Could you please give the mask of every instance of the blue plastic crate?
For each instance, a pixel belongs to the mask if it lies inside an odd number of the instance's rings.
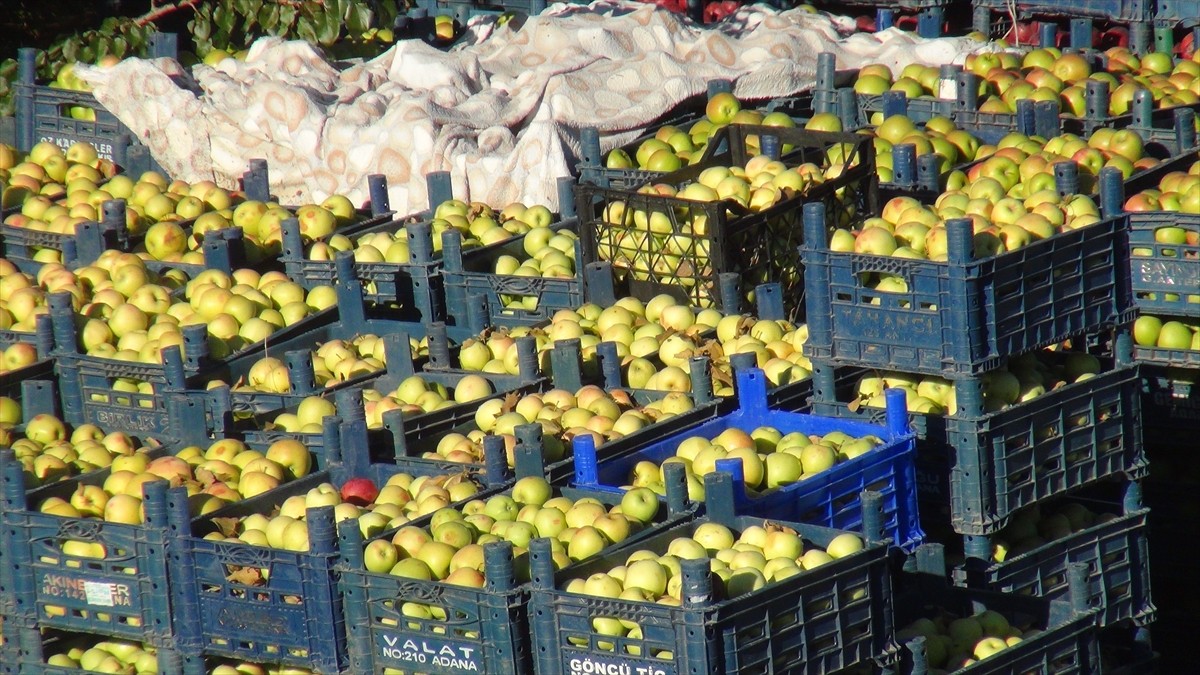
[[[949,262],[936,262],[830,251],[823,204],[805,205],[805,242],[801,248],[810,316],[809,356],[837,363],[949,376],[977,374],[995,368],[1004,357],[1059,342],[1078,334],[1121,323],[1133,309],[1132,294],[1125,273],[1126,219],[1113,217],[1081,229],[1065,232],[1010,252],[974,261],[970,220],[954,220],[947,223]],[[904,293],[881,293],[862,284],[862,274],[876,272],[900,275],[910,290]]]
[[[1171,212],[1133,212],[1128,215],[1131,277],[1136,304],[1143,313],[1156,315],[1200,317],[1200,245],[1179,245],[1158,243],[1155,237],[1156,230],[1166,227],[1176,227],[1193,232],[1200,232],[1200,216]]]
[[[1018,0],[1016,6],[1019,11],[1029,14],[1069,17],[1087,17],[1113,21],[1136,22],[1148,21],[1154,18],[1154,4],[1152,0]],[[974,7],[985,7],[1000,12],[1008,12],[1011,8],[1002,0],[973,0]]]
[[[664,553],[671,539],[689,535],[704,522],[716,522],[738,532],[752,525],[764,525],[764,519],[739,515],[734,505],[732,479],[728,474],[714,473],[706,477],[706,516],[657,531],[647,539],[623,546],[599,559],[556,573],[552,569],[547,540],[531,542],[531,571],[530,616],[538,673],[630,672],[635,673],[826,673],[863,663],[884,653],[891,639],[892,596],[886,541],[880,540],[882,525],[878,523],[863,550],[806,572],[731,599],[722,599],[714,588],[708,559],[681,561],[686,598],[680,606],[592,597],[558,590],[568,578],[583,578],[622,563],[635,548]],[[593,629],[592,619],[603,615],[639,623],[643,638],[606,636]],[[807,541],[824,547],[841,531],[782,519],[773,521],[793,530]],[[654,657],[661,651],[672,652],[668,660]],[[601,642],[613,644],[611,651],[600,646]]]
[[[1155,619],[1155,610],[1151,596],[1148,510],[1141,504],[1141,486],[1135,482],[1125,482],[1123,496],[1095,499],[1073,498],[1069,500],[1087,506],[1095,513],[1117,514],[1116,519],[1075,532],[1066,538],[1053,540],[1035,549],[997,563],[992,558],[992,537],[966,537],[967,560],[953,570],[952,576],[956,585],[990,589],[998,592],[1055,599],[1069,599],[1068,565],[1074,563],[1085,564],[1087,583],[1084,598],[1089,608],[1097,611],[1098,626],[1112,626],[1129,619],[1143,626]]]
[[[589,262],[612,261],[617,283],[627,286],[629,294],[644,300],[664,292],[697,307],[717,306],[718,276],[732,272],[741,276],[745,296],[759,283],[780,282],[787,318],[795,320],[804,314],[803,272],[798,259],[801,206],[822,203],[830,216],[829,226],[852,221],[855,214],[875,211],[878,199],[872,140],[860,134],[815,132],[802,129],[733,124],[716,130],[703,160],[660,178],[674,186],[693,181],[708,167],[744,164],[749,158],[749,137],[757,135],[793,147],[781,160],[792,167],[808,162],[827,167],[829,148],[843,143],[849,168],[839,176],[754,213],[729,200],[707,203],[672,197],[582,185],[576,190],[585,260]],[[667,256],[656,236],[627,242],[626,234],[639,231],[633,216],[639,211],[662,223],[664,231],[680,235],[687,248],[677,256]],[[694,222],[704,222],[702,231],[695,230]],[[608,222],[619,213],[619,223]]]
[[[74,632],[55,630],[42,631],[36,626],[29,627],[21,626],[15,636],[19,641],[19,652],[15,653],[11,672],[0,669],[0,673],[10,672],[14,675],[81,675],[95,671],[47,664],[47,659],[54,654],[64,654],[75,648],[86,650],[105,640],[105,636],[89,635]],[[207,671],[196,668],[197,664],[188,664],[181,653],[168,646],[156,646],[155,653],[158,668],[154,673],[158,675],[201,675]]]
[[[220,656],[262,662],[281,663],[313,668],[320,672],[340,672],[345,662],[345,626],[334,567],[338,559],[332,506],[307,510],[310,549],[305,553],[203,539],[204,535],[217,529],[215,519],[271,512],[290,496],[301,495],[322,482],[340,484],[352,477],[368,477],[378,486],[384,485],[389,477],[402,471],[417,475],[440,475],[460,470],[452,465],[421,467],[406,463],[366,464],[366,436],[355,436],[353,425],[345,426],[340,418],[330,417],[324,422],[329,435],[351,444],[344,448],[343,463],[330,463],[325,471],[315,473],[248,500],[238,502],[190,522],[186,527],[172,527],[169,553],[170,593],[179,621],[176,642],[187,655]],[[259,586],[228,579],[230,573],[244,566],[268,570]],[[173,489],[167,497],[169,510],[178,518],[187,518],[188,504],[186,492]]]
[[[951,587],[947,582],[944,556],[941,545],[929,544],[917,550],[917,572],[903,574],[896,582],[894,627],[898,632],[920,618],[934,619],[947,616],[964,617],[986,610],[998,611],[1014,625],[1025,625],[1041,630],[1038,634],[982,660],[952,672],[970,675],[1098,675],[1102,672],[1096,610],[1081,603],[981,590]],[[890,674],[921,675],[931,672],[925,653],[925,637],[919,637],[904,644],[898,654],[899,660],[883,671]],[[1087,586],[1086,570],[1082,564],[1069,564],[1068,580],[1073,591]]]
[[[0,581],[12,584],[0,593],[12,600],[15,614],[36,620],[40,625],[163,644],[172,636],[172,607],[165,592],[168,587],[166,551],[167,535],[166,482],[160,481],[145,484],[146,525],[127,525],[95,519],[70,519],[39,512],[31,502],[55,495],[68,499],[79,484],[102,484],[108,472],[93,473],[81,478],[58,482],[40,490],[38,497],[27,497],[21,466],[7,453],[0,455],[0,480],[3,484],[4,557],[5,572]],[[105,553],[102,557],[90,557],[63,549],[68,541],[103,545]]]
[[[345,524],[339,528],[339,540],[343,563],[338,567],[350,642],[350,667],[355,672],[379,672],[384,668],[419,668],[419,672],[441,675],[476,672],[517,674],[531,672],[535,649],[531,646],[528,613],[529,585],[517,578],[516,565],[527,566],[528,556],[514,556],[513,547],[506,541],[484,545],[486,584],[480,589],[461,587],[441,582],[406,579],[366,571],[363,558],[364,541],[359,529]],[[677,482],[667,509],[661,509],[653,524],[606,550],[641,542],[663,527],[690,519],[694,513],[687,508],[683,483]],[[416,619],[403,615],[397,601],[421,602],[444,609],[447,619]],[[531,447],[518,449],[517,477],[545,474],[541,459]],[[577,500],[588,496],[610,506],[620,503],[614,495],[558,486],[552,494]],[[510,491],[511,484],[476,495],[481,499]],[[427,528],[432,517],[422,517],[409,525]],[[394,531],[381,533],[378,538],[390,538]]]
[[[1144,429],[1145,441],[1151,450],[1171,446],[1180,442],[1200,419],[1200,385],[1173,379],[1175,372],[1150,366],[1143,366],[1143,391],[1142,406],[1145,420]],[[1200,354],[1196,354],[1197,366],[1200,367]]]
[[[949,506],[954,530],[961,533],[983,535],[1000,530],[1016,510],[1107,477],[1126,475],[1136,478],[1145,476],[1148,464],[1142,443],[1141,382],[1139,365],[1120,364],[1100,375],[1050,391],[1030,401],[995,413],[968,414],[967,408],[972,400],[982,401],[981,383],[964,380],[955,381],[960,411],[954,416],[911,414],[909,419],[919,438],[916,465],[917,480],[922,497]],[[844,388],[835,387],[829,378],[829,365],[816,363],[813,409],[815,413],[878,423],[885,412],[874,408],[850,409],[844,401]]]
[[[821,435],[839,430],[853,437],[874,435],[884,443],[859,457],[839,464],[813,477],[751,497],[740,491],[737,506],[745,515],[772,516],[784,509],[799,515],[788,518],[844,530],[860,530],[863,526],[863,505],[856,497],[867,488],[882,495],[886,531],[896,545],[910,550],[924,539],[918,516],[915,462],[915,440],[897,400],[886,426],[841,420],[773,410],[766,407],[766,380],[761,370],[749,369],[737,372],[738,408],[673,432],[670,436],[660,435],[651,442],[621,439],[612,447],[604,446],[609,457],[598,459],[589,437],[575,439],[575,485],[622,495],[630,473],[637,462],[647,460],[658,464],[673,455],[681,440],[693,436],[712,438],[731,427],[749,432],[760,426],[771,426],[786,434],[797,431]],[[740,474],[740,460],[719,460],[716,468]]]
[[[1155,18],[1158,23],[1172,25],[1195,26],[1200,25],[1200,3],[1195,0],[1157,0]]]
[[[56,357],[63,391],[63,408],[68,421],[76,425],[89,420],[103,426],[126,425],[133,429],[168,436],[181,430],[171,428],[167,393],[190,390],[192,404],[207,421],[202,427],[209,429],[221,429],[220,416],[226,411],[212,403],[216,394],[205,390],[208,381],[214,378],[232,382],[245,375],[258,360],[271,353],[282,355],[297,349],[311,349],[317,342],[369,333],[379,335],[400,332],[415,336],[425,336],[425,324],[405,320],[405,314],[367,306],[362,299],[361,284],[357,281],[342,281],[337,284],[338,304],[275,333],[266,340],[249,346],[221,361],[208,358],[207,328],[203,326],[184,327],[185,349],[165,348],[163,364],[144,364],[86,355],[77,351],[74,321],[68,298],[55,293],[50,298],[55,324]],[[155,394],[115,392],[110,385],[114,378],[128,377],[153,383],[157,389]],[[281,407],[284,397],[267,394],[235,395],[251,402],[257,398],[262,405]],[[455,340],[465,334],[460,331],[451,331]]]

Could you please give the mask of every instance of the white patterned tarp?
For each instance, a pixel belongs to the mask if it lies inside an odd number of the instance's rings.
[[[245,62],[227,58],[215,67],[197,65],[188,72],[172,59],[128,59],[108,69],[79,66],[76,72],[94,87],[96,99],[137,134],[168,173],[186,181],[212,180],[233,188],[252,157],[269,160],[272,192],[286,204],[313,201],[338,192],[361,204],[366,198],[366,175],[379,172],[389,179],[391,207],[401,214],[426,208],[425,173],[450,170],[457,197],[500,205],[516,201],[557,206],[555,178],[566,175],[578,151],[578,129],[589,125],[601,129],[604,151],[626,142],[682,100],[704,92],[709,79],[733,79],[735,95],[747,98],[788,96],[814,87],[818,52],[834,52],[840,70],[878,61],[898,70],[910,63],[962,63],[968,52],[989,48],[967,38],[925,40],[895,29],[851,36],[852,21],[798,10],[782,12],[757,5],[745,8],[714,28],[700,28],[683,17],[648,4],[618,0],[601,0],[588,6],[556,4],[541,15],[499,26],[493,16],[473,18],[462,44],[443,52],[416,40],[405,40],[372,61],[337,67],[309,44],[264,37],[254,43]]]

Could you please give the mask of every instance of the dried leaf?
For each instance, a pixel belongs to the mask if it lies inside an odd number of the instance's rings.
[[[260,586],[266,584],[261,572],[258,568],[250,567],[241,567],[231,571],[227,576],[228,581],[242,585],[253,586]]]
[[[522,397],[518,392],[510,392],[503,398],[502,407],[503,414],[506,414],[515,410],[515,407]]]
[[[722,385],[734,386],[734,379],[731,373],[724,369],[716,368],[712,370],[712,376],[715,383]]]
[[[853,413],[858,411],[862,406],[863,404],[860,400],[857,399],[850,401],[847,405],[848,410]]]
[[[198,466],[194,471],[195,477],[198,482],[206,488],[219,480],[212,471]]]
[[[233,537],[236,533],[240,519],[236,517],[219,517],[212,519],[212,522],[225,537]]]

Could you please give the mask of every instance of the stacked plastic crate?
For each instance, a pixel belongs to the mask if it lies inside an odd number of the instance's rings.
[[[1139,368],[1132,358],[1129,326],[1133,301],[1127,278],[1126,221],[1120,207],[1119,177],[1108,171],[1102,181],[1102,218],[1086,227],[1065,231],[1000,254],[977,249],[970,221],[948,220],[946,257],[940,261],[876,255],[863,248],[833,250],[820,204],[806,207],[804,256],[810,324],[808,350],[815,369],[814,412],[878,418],[878,397],[888,389],[904,389],[918,434],[918,464],[924,496],[922,526],[949,535],[951,576],[957,585],[1053,598],[1067,597],[1068,563],[1087,564],[1087,601],[1101,626],[1143,625],[1154,619],[1148,575],[1147,511],[1141,503],[1141,481],[1148,469],[1142,441]],[[1113,331],[1118,347],[1111,360],[1096,360],[1079,340],[1096,331]],[[854,391],[839,391],[830,377],[834,365],[875,369]],[[885,276],[903,281],[893,286],[877,285]]]
[[[1163,654],[1184,654],[1190,636],[1178,628],[1187,624],[1179,609],[1199,600],[1194,587],[1186,582],[1184,562],[1196,552],[1189,539],[1180,540],[1174,535],[1200,515],[1200,502],[1193,497],[1200,477],[1188,437],[1200,417],[1200,290],[1200,207],[1194,203],[1200,198],[1200,155],[1191,153],[1157,169],[1128,187],[1126,204],[1130,221],[1130,268],[1135,301],[1139,312],[1134,331],[1135,357],[1141,364],[1144,384],[1143,406],[1148,454],[1153,462],[1146,486],[1146,501],[1150,506],[1152,577],[1159,596],[1173,599],[1164,603],[1153,635]]]

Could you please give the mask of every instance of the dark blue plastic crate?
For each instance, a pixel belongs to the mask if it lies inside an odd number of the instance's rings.
[[[531,672],[535,649],[531,645],[528,618],[529,584],[518,579],[514,563],[528,565],[529,558],[520,554],[514,560],[514,550],[508,542],[485,544],[486,585],[480,589],[457,586],[438,581],[411,580],[366,571],[363,558],[364,541],[358,528],[346,525],[339,527],[339,540],[343,563],[338,567],[349,635],[351,669],[356,672],[379,672],[384,668],[419,668],[419,672],[442,675],[468,672],[517,673]],[[690,519],[694,514],[686,505],[682,474],[677,474],[668,508],[660,510],[653,524],[606,550],[641,542],[662,528]],[[396,604],[408,601],[437,606],[446,612],[447,619],[415,619],[404,615]],[[518,477],[543,474],[546,470],[534,448],[518,448]],[[614,495],[558,486],[552,494],[573,499],[594,498],[609,506],[620,503]],[[510,491],[512,484],[489,490],[475,497],[484,499]],[[427,529],[432,517],[422,517],[409,524]],[[395,531],[382,532],[378,538],[390,538]]]
[[[18,149],[27,150],[38,142],[49,141],[65,149],[75,142],[86,142],[95,146],[100,157],[111,161],[130,172],[138,174],[147,170],[161,170],[145,146],[140,143],[135,132],[121,122],[101,105],[92,93],[59,89],[36,84],[36,48],[23,48],[18,51],[18,79],[15,85],[15,129]],[[175,57],[177,52],[177,35],[154,32],[150,38],[149,57]],[[73,119],[68,111],[72,107],[90,108],[95,114],[95,121]]]
[[[220,416],[224,411],[212,403],[215,393],[204,390],[211,378],[234,382],[266,355],[312,348],[317,342],[369,333],[379,335],[400,332],[416,336],[425,336],[425,324],[405,320],[405,314],[367,306],[362,299],[361,284],[357,281],[342,281],[337,284],[338,304],[275,333],[266,340],[249,346],[221,361],[208,358],[207,328],[203,326],[185,327],[185,349],[169,348],[164,350],[164,364],[143,364],[79,354],[76,344],[74,321],[67,297],[54,294],[50,299],[56,328],[56,358],[61,380],[64,413],[73,425],[91,421],[104,426],[127,425],[131,428],[167,436],[181,431],[170,426],[167,393],[187,391],[207,421],[206,429],[221,428]],[[153,383],[157,389],[154,394],[115,392],[110,385],[114,378],[129,377]],[[282,403],[283,397],[266,394],[238,395],[246,401],[257,399],[265,406]],[[457,340],[466,333],[452,329],[451,336]]]
[[[717,522],[737,532],[752,525],[764,525],[763,518],[738,515],[734,504],[732,479],[728,474],[714,473],[706,477],[707,504],[704,517],[657,531],[644,540],[624,545],[599,559],[554,573],[547,540],[531,542],[531,571],[530,616],[538,672],[725,673],[828,673],[868,661],[884,653],[892,637],[892,596],[886,541],[877,539],[883,533],[878,512],[864,550],[758,590],[726,600],[715,591],[707,559],[681,561],[685,594],[682,606],[599,598],[559,590],[568,578],[583,578],[622,563],[631,551],[644,548],[663,554],[672,538],[689,535],[703,522]],[[642,627],[643,639],[602,635],[593,629],[592,619],[603,615],[636,622]],[[841,531],[785,520],[797,513],[788,509],[776,523],[791,528],[808,542],[824,547]],[[654,658],[662,650],[671,651],[671,659]],[[612,642],[613,651],[601,648],[599,642]]]
[[[353,465],[333,465],[331,470],[315,473],[259,496],[233,504],[178,527],[173,520],[169,540],[170,595],[179,620],[175,643],[188,655],[221,656],[259,662],[282,663],[312,668],[320,672],[340,672],[345,663],[345,625],[334,567],[338,559],[332,507],[309,509],[306,518],[311,546],[306,553],[204,539],[203,535],[216,530],[214,519],[242,517],[254,513],[270,513],[288,497],[303,493],[323,482],[341,483],[351,477],[368,477],[381,487],[391,475],[404,471],[423,475],[421,468],[404,465],[364,465],[359,455]],[[252,585],[229,579],[229,573],[245,566],[267,570],[262,585]],[[167,498],[167,506],[175,519],[188,518],[187,492],[173,489]],[[336,436],[343,426],[338,418],[327,418],[326,427]],[[452,467],[437,473],[454,472]]]
[[[1143,313],[1170,316],[1200,316],[1200,245],[1178,245],[1158,243],[1155,239],[1156,229],[1167,227],[1176,227],[1193,232],[1200,232],[1200,216],[1171,212],[1133,212],[1128,215],[1131,277],[1136,304]]]
[[[1005,525],[1010,515],[1021,508],[1107,477],[1125,475],[1137,478],[1146,474],[1148,464],[1142,442],[1141,383],[1139,366],[1122,365],[1087,380],[1059,388],[1022,404],[994,413],[968,414],[971,400],[983,401],[979,382],[955,381],[960,413],[952,416],[913,414],[909,418],[919,437],[916,470],[921,496],[949,506],[955,531],[965,534],[989,535]],[[853,411],[832,391],[844,391],[831,383],[828,364],[816,364],[813,409],[815,413],[873,422],[883,419],[883,410],[861,407]]]
[[[794,147],[782,159],[785,165],[797,166],[808,161],[827,167],[829,148],[845,143],[848,168],[840,175],[759,212],[750,212],[732,201],[706,202],[583,185],[576,190],[585,260],[589,262],[612,261],[617,283],[627,286],[629,294],[645,300],[663,292],[695,306],[718,306],[718,276],[729,272],[741,275],[743,297],[760,283],[778,282],[782,285],[786,318],[794,320],[804,315],[804,281],[797,253],[801,238],[800,224],[801,206],[822,203],[829,215],[829,226],[852,221],[855,213],[875,212],[878,199],[872,140],[860,134],[815,132],[802,129],[733,124],[716,130],[702,161],[661,177],[662,182],[678,185],[693,181],[708,167],[742,165],[749,159],[748,136],[759,135]],[[624,233],[639,231],[632,216],[637,210],[661,219],[670,231],[688,241],[687,250],[663,267],[665,253],[656,236],[631,244],[624,241]],[[620,202],[620,223],[611,223],[605,211]],[[704,219],[704,230],[697,235],[690,221]],[[640,258],[648,269],[633,269],[632,261]]]
[[[36,498],[27,497],[21,465],[8,454],[0,455],[3,485],[4,559],[5,573],[0,580],[11,584],[2,594],[12,599],[15,614],[38,621],[39,625],[165,644],[173,634],[172,606],[168,598],[166,482],[156,481],[145,485],[146,525],[127,525],[95,519],[72,519],[41,513],[32,502],[54,495],[68,499],[79,484],[101,485],[108,472],[101,472],[44,487]],[[67,540],[102,545],[106,554],[102,557],[80,556],[62,548]]]
[[[1081,229],[1065,232],[1010,252],[974,261],[970,220],[953,220],[947,223],[949,262],[936,262],[830,251],[823,204],[805,205],[805,242],[802,247],[810,321],[809,356],[838,363],[949,376],[977,374],[995,368],[1002,358],[1065,340],[1072,336],[1122,322],[1132,310],[1132,294],[1125,274],[1126,220],[1122,217],[1110,218]],[[862,274],[873,272],[900,275],[910,290],[904,293],[882,293],[862,284]]]
[[[580,241],[575,242],[575,275],[571,278],[527,277],[494,273],[496,260],[503,255],[511,255],[519,259],[529,258],[523,249],[524,235],[490,246],[465,252],[461,248],[461,234],[447,231],[443,236],[443,284],[446,294],[447,313],[454,323],[471,327],[533,325],[546,322],[560,309],[575,309],[589,300],[606,307],[614,302],[611,267],[603,262],[585,266]],[[535,308],[505,305],[505,295],[517,299],[536,297]],[[572,219],[552,226],[556,231],[562,229],[578,233],[578,220]]]
[[[1157,0],[1155,18],[1157,22],[1172,25],[1195,26],[1200,24],[1200,3],[1195,0]]]
[[[0,673],[10,672],[16,675],[81,675],[97,671],[50,665],[47,661],[52,655],[65,654],[72,649],[86,650],[105,640],[105,636],[87,635],[73,632],[56,630],[41,631],[37,626],[28,627],[22,626],[16,631],[20,649],[15,654],[11,672],[0,669]],[[206,671],[186,662],[184,656],[169,646],[154,647],[158,668],[152,673],[159,675],[200,675]]]
[[[792,519],[844,530],[860,530],[863,526],[863,505],[857,498],[867,488],[882,495],[886,532],[896,545],[910,550],[924,539],[918,516],[915,462],[915,440],[903,414],[902,404],[897,396],[886,426],[860,423],[773,410],[766,407],[765,376],[756,368],[737,372],[738,408],[649,441],[621,440],[601,448],[609,457],[599,459],[589,437],[575,439],[575,485],[622,495],[632,468],[640,461],[660,462],[672,456],[681,441],[692,436],[715,437],[727,428],[738,428],[748,432],[760,426],[771,426],[786,434],[794,431],[822,435],[838,430],[856,438],[873,434],[884,442],[870,451],[802,481],[749,497],[739,490],[738,507],[744,515],[773,516],[782,509],[800,514]],[[740,475],[741,461],[718,460],[717,469]]]
[[[1014,625],[1027,625],[1042,632],[970,666],[952,671],[969,675],[1098,675],[1102,672],[1096,612],[1081,602],[999,593],[993,591],[952,587],[947,583],[945,561],[941,546],[931,544],[918,549],[916,573],[904,573],[896,582],[894,626],[898,632],[919,618],[934,619],[947,616],[964,617],[986,610],[999,612]],[[926,659],[924,637],[918,637],[902,645],[898,661],[883,671],[890,674],[923,675],[932,671]],[[1069,564],[1068,577],[1072,592],[1080,592],[1087,585],[1086,570],[1082,564]]]
[[[1087,17],[1112,21],[1141,22],[1153,19],[1155,11],[1152,0],[1019,0],[1016,4],[1017,9],[1028,14],[1069,17]],[[1010,6],[1001,0],[973,0],[974,7],[986,7],[1001,12],[1010,12]]]
[[[1173,379],[1176,374],[1171,370],[1143,366],[1143,391],[1142,406],[1145,418],[1144,431],[1145,440],[1150,451],[1172,447],[1186,437],[1188,430],[1200,422],[1200,385]],[[1197,354],[1197,366],[1200,367],[1200,354]]]
[[[1004,593],[1069,600],[1068,565],[1074,563],[1085,564],[1087,582],[1084,595],[1088,608],[1097,610],[1098,626],[1112,626],[1129,619],[1143,625],[1153,621],[1156,615],[1151,596],[1148,509],[1141,504],[1141,485],[1128,481],[1123,497],[1104,499],[1071,499],[1091,508],[1094,513],[1117,514],[1117,519],[1090,527],[998,563],[992,560],[992,537],[966,537],[967,561],[953,570],[952,576],[956,585],[984,588]]]
[[[543,391],[549,388],[549,383],[534,372],[516,376],[489,374],[480,374],[492,383],[495,393],[484,398],[421,414],[401,414],[398,422],[395,416],[388,416],[388,422],[402,429],[408,443],[418,443],[421,439],[439,437],[450,429],[472,421],[479,406],[486,400]],[[365,420],[364,404],[361,393],[364,388],[373,387],[383,391],[393,389],[409,375],[418,374],[426,381],[439,383],[451,389],[467,374],[459,372],[440,372],[414,369],[412,363],[390,358],[388,373],[350,387],[323,394],[334,398],[338,415],[349,420]],[[317,454],[324,452],[325,442],[322,433],[290,432],[266,428],[267,423],[283,410],[276,410],[268,414],[255,415],[257,427],[238,432],[249,446],[268,446],[275,441],[286,438],[299,440]],[[363,426],[372,447],[393,447],[393,437],[389,427],[369,428]],[[297,403],[289,403],[287,411],[294,412]],[[394,334],[384,340],[394,340]]]

